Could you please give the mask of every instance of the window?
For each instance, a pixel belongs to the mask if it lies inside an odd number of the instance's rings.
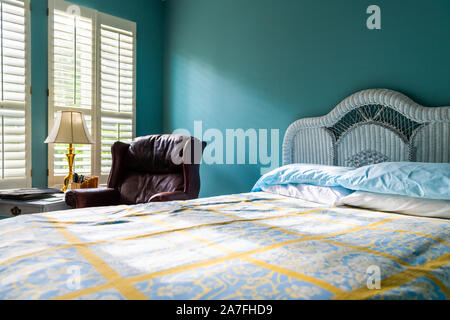
[[[100,177],[100,183],[105,184],[111,167],[111,146],[115,141],[130,142],[135,135],[135,81],[136,23],[100,13],[94,10],[73,5],[62,0],[50,0],[49,47],[49,80],[50,84],[49,97],[49,129],[51,129],[57,112],[63,110],[74,110],[83,112],[92,135],[96,141],[95,145],[75,146],[76,150],[75,172],[86,175],[95,175]],[[68,171],[67,162],[65,155],[68,145],[49,145],[49,186],[61,185]]]
[[[30,61],[29,52],[30,44],[29,35],[30,21],[28,0],[0,0],[0,189],[31,187],[31,156],[30,93]]]
[[[52,17],[53,21],[52,43],[49,49],[49,55],[51,60],[49,80],[50,84],[50,96],[49,129],[53,129],[53,122],[57,112],[64,110],[79,110],[83,112],[92,134],[92,108],[95,104],[94,87],[94,39],[94,17],[91,11],[83,12],[84,16],[72,15],[63,3],[57,2],[59,6],[54,8]],[[49,146],[51,165],[54,176],[66,176],[68,171],[66,156],[68,146],[55,144]],[[90,175],[92,171],[92,148],[89,144],[82,146],[75,146],[77,152],[75,172],[82,174]],[[62,183],[54,180],[50,185]]]
[[[134,34],[125,29],[112,27],[107,21],[112,19],[110,16],[105,19],[101,19],[100,36],[100,47],[98,61],[100,61],[99,73],[100,77],[100,89],[101,127],[101,175],[108,175],[111,169],[112,156],[110,152],[112,144],[116,141],[130,142],[134,135],[134,120],[135,82],[134,77],[135,71]]]

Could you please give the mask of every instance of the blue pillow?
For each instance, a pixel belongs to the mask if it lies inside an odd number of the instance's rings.
[[[338,187],[341,185],[337,182],[337,178],[353,170],[352,168],[330,166],[309,164],[291,164],[274,170],[260,178],[252,190],[252,192],[257,192],[262,191],[261,187],[265,186],[295,184],[308,184],[325,187]]]
[[[387,194],[393,194],[414,197],[441,200],[450,200],[450,164],[423,163],[411,162],[405,162],[391,163],[387,162],[374,165],[367,166],[352,170],[345,173],[336,179],[336,182],[343,187],[353,190]]]

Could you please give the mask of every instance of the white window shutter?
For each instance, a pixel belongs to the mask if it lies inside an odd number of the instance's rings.
[[[97,57],[99,78],[98,93],[99,118],[101,123],[101,129],[96,138],[102,143],[99,148],[101,180],[104,184],[110,172],[112,163],[111,146],[117,141],[130,143],[135,136],[135,102],[136,46],[136,23],[103,14],[99,14],[97,22],[100,33],[99,40],[100,46]]]
[[[0,0],[0,189],[12,188],[31,187],[31,142],[30,109],[30,64],[29,53],[30,49],[29,32],[29,0]]]
[[[56,0],[50,0],[49,39],[49,82],[50,86],[49,107],[49,131],[53,128],[54,120],[58,111],[70,110],[83,112],[89,129],[93,133],[93,114],[95,114],[95,27],[95,10],[79,7],[79,14],[73,14],[73,5],[68,2]],[[49,186],[61,185],[68,172],[68,165],[66,156],[68,145],[53,144],[49,146]],[[89,145],[74,145],[76,156],[74,170],[77,173],[89,176],[93,173],[92,161],[93,155],[93,147]]]

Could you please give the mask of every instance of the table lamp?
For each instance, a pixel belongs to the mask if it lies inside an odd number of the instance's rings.
[[[68,153],[66,155],[69,167],[69,173],[64,180],[64,186],[62,190],[63,192],[67,191],[69,185],[73,178],[73,168],[75,157],[73,144],[95,144],[89,132],[83,115],[81,112],[69,111],[61,111],[57,113],[54,126],[49,136],[45,141],[45,143],[69,144]]]

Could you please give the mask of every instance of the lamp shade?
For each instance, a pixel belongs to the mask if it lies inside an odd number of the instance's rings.
[[[49,136],[45,141],[45,143],[75,144],[95,144],[87,128],[83,114],[81,112],[69,111],[62,111],[57,113],[54,126]]]

